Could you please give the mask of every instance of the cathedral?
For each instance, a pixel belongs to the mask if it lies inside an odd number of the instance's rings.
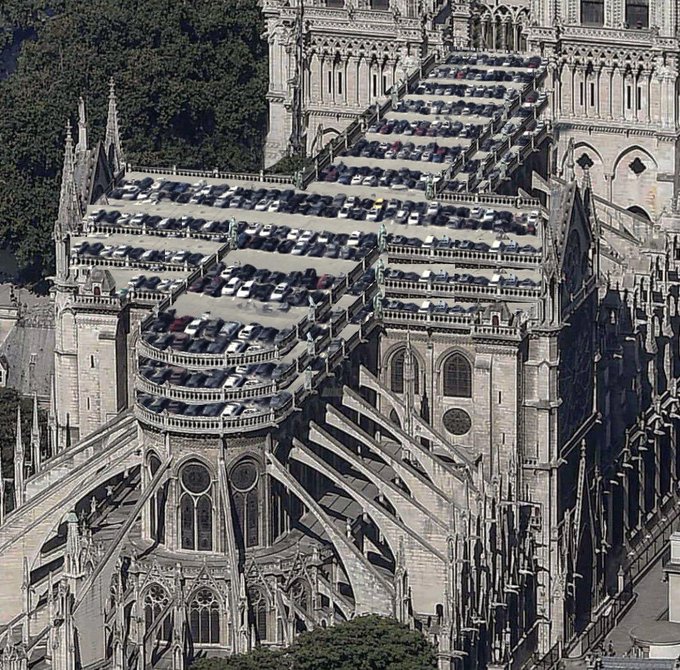
[[[113,80],[105,136],[93,143],[82,99],[75,133],[67,123],[58,216],[54,228],[56,267],[51,292],[55,328],[47,437],[40,436],[36,407],[30,436],[18,415],[13,482],[0,479],[0,667],[4,670],[102,668],[187,668],[194,659],[288,646],[297,634],[372,612],[392,617],[423,633],[436,646],[439,670],[554,668],[561,658],[578,658],[605,638],[679,516],[680,213],[676,196],[676,8],[643,0],[576,0],[507,4],[466,1],[263,0],[270,54],[268,165],[289,154],[307,157],[297,174],[226,174],[127,163]]]

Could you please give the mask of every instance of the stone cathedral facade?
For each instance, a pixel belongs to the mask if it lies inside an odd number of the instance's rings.
[[[679,483],[680,220],[675,197],[674,36],[661,34],[675,19],[661,7],[584,0],[581,5],[402,4],[264,5],[271,51],[269,161],[304,145],[314,165],[295,177],[138,168],[126,164],[113,84],[105,137],[97,144],[89,135],[84,101],[78,109],[77,141],[67,126],[59,210],[54,229],[56,268],[52,291],[56,336],[47,446],[36,430],[24,441],[19,416],[12,487],[0,477],[0,669],[183,668],[198,657],[289,645],[298,633],[370,613],[387,615],[423,632],[437,647],[440,670],[549,666],[561,655],[579,656],[594,641],[599,612],[618,612],[652,554],[653,541],[677,521]],[[428,81],[457,97],[498,101],[491,121],[446,140],[458,154],[396,190],[369,171],[389,160],[352,153],[355,141],[382,141],[401,120],[417,125],[421,115],[404,110],[409,99],[431,104]],[[346,217],[333,203],[336,194],[355,197]],[[362,181],[329,183],[348,165]],[[441,136],[414,132],[406,137],[423,146]],[[453,91],[465,77],[476,83],[470,95]],[[396,210],[413,198],[407,221]],[[499,52],[491,66],[479,54]],[[509,119],[519,127],[501,134]]]

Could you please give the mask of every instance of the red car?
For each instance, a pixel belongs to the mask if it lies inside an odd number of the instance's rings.
[[[176,319],[170,324],[169,331],[172,332],[183,332],[186,327],[192,320],[192,316],[183,316]]]

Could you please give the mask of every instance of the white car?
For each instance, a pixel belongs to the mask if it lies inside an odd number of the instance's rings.
[[[239,287],[236,294],[237,298],[249,298],[253,287],[255,283],[254,280],[248,280]]]
[[[292,251],[291,250],[291,255],[295,255],[299,256],[305,254],[308,248],[308,243],[300,239],[295,245]]]
[[[271,224],[265,224],[262,228],[259,233],[259,237],[265,238],[270,237],[273,229],[273,225]]]
[[[281,205],[281,201],[278,199],[276,199],[272,201],[267,210],[269,212],[278,212]]]
[[[302,232],[298,229],[292,229],[288,234],[286,238],[287,240],[296,241],[298,240]]]
[[[262,198],[255,206],[255,210],[258,211],[267,211],[267,210],[271,204],[272,201],[268,198]]]
[[[175,253],[171,258],[171,262],[174,263],[183,263],[187,259],[189,255],[189,251],[182,251]]]
[[[346,204],[339,210],[338,214],[338,218],[341,219],[345,219],[349,218],[349,214],[351,210],[352,209],[346,205],[348,204]]]
[[[494,219],[495,219],[496,213],[494,209],[486,209],[481,219],[482,224],[483,223],[493,223]]]
[[[437,201],[428,202],[427,215],[435,215],[439,213],[440,209],[440,205]]]
[[[528,214],[527,219],[527,223],[529,224],[533,224],[534,226],[539,222],[540,218],[540,212],[536,210],[533,210]]]
[[[258,335],[262,328],[259,324],[249,324],[244,327],[239,333],[237,337],[239,340],[246,341],[252,339]]]
[[[221,292],[223,296],[234,296],[243,283],[238,277],[232,277],[228,282],[222,289]]]
[[[223,415],[229,417],[235,417],[243,412],[243,405],[239,403],[227,403],[223,411]]]
[[[253,236],[258,234],[261,228],[261,224],[253,223],[252,223],[246,228],[245,232],[248,236],[249,235]]]
[[[241,340],[235,340],[229,344],[226,350],[226,354],[239,354],[244,352],[248,347],[248,343]]]
[[[184,332],[191,336],[197,335],[198,332],[204,320],[198,318],[191,321],[185,328]]]
[[[243,374],[230,374],[227,378],[224,384],[225,388],[237,388],[243,384],[245,380]]]
[[[363,176],[361,174],[357,174],[352,177],[351,181],[351,185],[355,186],[360,185],[361,185],[363,180]]]
[[[413,211],[409,216],[408,221],[408,225],[419,225],[421,220],[421,216],[419,212],[415,211]]]
[[[347,246],[357,246],[360,244],[361,236],[361,232],[359,231],[355,231],[350,234],[350,235],[348,239]]]
[[[311,243],[313,241],[316,234],[312,231],[307,230],[303,232],[298,241],[299,242]]]
[[[289,284],[284,282],[277,285],[272,292],[270,296],[270,301],[280,302],[285,296],[289,290]]]

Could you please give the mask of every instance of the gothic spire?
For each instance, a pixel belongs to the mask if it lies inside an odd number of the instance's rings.
[[[38,416],[38,406],[37,395],[34,391],[33,400],[33,411],[31,433],[30,441],[31,445],[32,458],[34,474],[38,472],[41,466],[41,449],[40,430]]]
[[[68,279],[68,239],[69,233],[76,229],[82,217],[82,212],[75,181],[75,157],[70,122],[67,122],[63,167],[58,215],[54,227],[53,238],[55,243],[57,279],[62,281]]]
[[[115,91],[115,85],[113,77],[110,80],[109,104],[105,140],[104,146],[107,158],[115,176],[123,168],[124,161],[119,131],[119,127],[117,107],[117,101]]]
[[[16,436],[14,458],[14,481],[15,509],[24,504],[24,461],[25,455],[22,437],[21,420],[21,409],[20,404],[17,408],[17,415]]]
[[[50,454],[55,455],[58,451],[58,440],[56,427],[57,423],[56,397],[55,384],[55,376],[52,374],[50,381],[50,393],[48,419],[48,438],[49,442],[48,446]]]
[[[78,129],[78,142],[76,146],[76,155],[80,156],[85,153],[88,149],[87,126],[85,102],[82,96],[79,99],[79,104],[78,108],[79,112]]]

